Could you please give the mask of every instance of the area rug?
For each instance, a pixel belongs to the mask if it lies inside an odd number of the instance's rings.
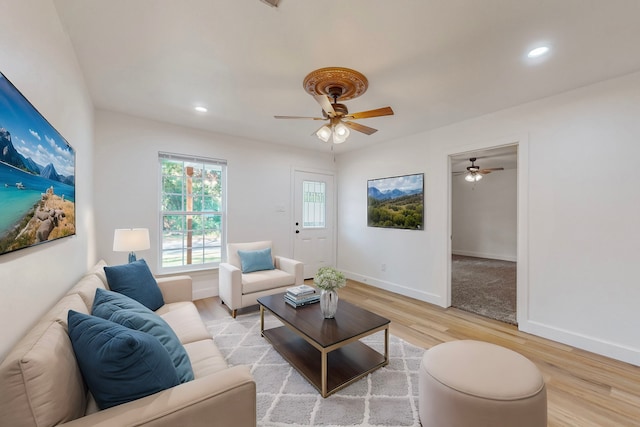
[[[256,382],[257,390],[257,425],[267,427],[316,426],[420,426],[418,414],[418,370],[425,349],[412,345],[394,336],[390,336],[390,363],[327,398],[322,398],[318,391],[282,358],[260,334],[260,321],[259,312],[208,322],[207,327],[230,366],[248,365]],[[379,332],[363,339],[365,343],[380,352],[384,350],[384,332]],[[265,313],[265,329],[280,326],[280,322],[272,315]]]
[[[453,307],[511,324],[517,324],[516,315],[516,263],[514,262],[455,255],[452,258],[451,295],[451,303]]]

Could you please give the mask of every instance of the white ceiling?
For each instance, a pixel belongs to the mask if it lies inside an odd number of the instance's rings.
[[[369,89],[362,97],[346,102],[351,113],[391,105],[396,115],[358,121],[380,130],[371,137],[354,132],[346,143],[336,147],[337,153],[432,129],[628,73],[640,70],[640,0],[282,0],[277,9],[255,0],[53,0],[70,37],[96,107],[220,133],[311,149],[328,150],[328,146],[310,134],[319,127],[318,122],[298,120],[274,120],[273,115],[319,116],[320,108],[302,87],[303,78],[314,69],[331,66],[354,68],[369,79]],[[539,61],[526,59],[527,50],[542,43],[552,46],[551,54]],[[204,114],[192,111],[195,105],[205,105],[210,111]]]

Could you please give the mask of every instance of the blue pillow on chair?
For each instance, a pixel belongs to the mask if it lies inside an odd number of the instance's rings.
[[[68,314],[68,331],[80,370],[100,409],[104,409],[144,397],[180,384],[180,380],[169,354],[156,337],[146,333],[130,329],[110,321],[70,310]]]
[[[154,311],[163,306],[164,302],[162,295],[157,283],[144,259],[127,264],[115,266],[105,266],[104,269],[107,279],[109,287],[112,291],[121,293],[139,302],[151,310]]]
[[[247,273],[264,270],[271,270],[275,269],[271,253],[271,248],[267,248],[260,250],[249,250],[251,251],[240,250],[236,251],[240,257],[242,273]]]

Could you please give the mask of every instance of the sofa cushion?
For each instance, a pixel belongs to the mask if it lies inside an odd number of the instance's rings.
[[[242,273],[248,273],[265,270],[272,270],[275,268],[271,252],[271,248],[265,248],[265,249],[249,251],[239,250],[237,251],[240,258],[242,269],[241,267]]]
[[[179,378],[168,353],[158,339],[146,333],[130,329],[99,317],[79,313],[71,310],[68,315],[69,335],[82,374],[99,407],[104,409],[144,397],[179,384]]]
[[[154,311],[164,305],[164,301],[160,290],[154,277],[145,261],[143,259],[127,264],[115,266],[105,266],[104,269],[107,279],[109,288],[114,291],[124,294],[137,301]]]
[[[12,426],[29,425],[51,426],[83,416],[86,403],[85,386],[74,355],[73,349],[65,328],[62,324],[53,321],[29,350],[24,353],[18,362],[18,374],[9,379],[2,375],[2,400],[11,399],[2,405],[2,422]]]
[[[201,378],[215,373],[228,368],[227,364],[224,357],[216,346],[212,339],[202,340],[186,344],[185,347],[191,361],[195,378]]]
[[[96,289],[100,289],[105,290],[105,286],[101,279],[96,275],[85,275],[75,286],[68,291],[67,295],[77,294],[81,297],[85,304],[87,308],[87,310],[91,310],[96,293]],[[66,313],[64,321],[66,322]]]
[[[295,285],[295,276],[292,275],[281,270],[265,270],[261,271],[258,271],[242,275],[243,294],[249,294],[265,290],[273,289],[279,287],[291,285],[291,286]]]
[[[157,311],[156,314],[160,315],[169,325],[176,334],[183,345],[189,343],[207,339],[211,339],[211,335],[207,330],[203,323],[201,318],[194,304],[190,302],[179,302],[175,303],[167,304]]]
[[[185,383],[194,379],[191,363],[188,355],[180,341],[168,324],[159,316],[154,313],[141,313],[130,310],[123,310],[115,311],[109,318],[109,320],[129,328],[148,333],[156,337],[168,352],[177,371],[181,383]]]

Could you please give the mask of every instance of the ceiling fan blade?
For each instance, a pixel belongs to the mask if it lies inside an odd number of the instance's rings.
[[[376,117],[389,115],[393,115],[394,113],[391,107],[384,107],[382,108],[349,114],[345,116],[345,118],[352,119],[359,119]]]
[[[346,121],[342,122],[348,127],[356,131],[370,135],[378,131],[377,130],[377,129],[362,125],[358,123]]]
[[[313,117],[293,116],[274,116],[274,118],[279,119],[299,119],[318,120],[326,120],[325,118]]]
[[[336,113],[331,103],[329,98],[325,95],[314,95],[314,99],[319,103],[322,108],[327,114],[329,117],[333,117],[337,114]]]
[[[500,171],[505,169],[501,167],[499,168],[487,168],[479,170],[478,172],[482,174],[487,174],[492,172],[493,171]]]

